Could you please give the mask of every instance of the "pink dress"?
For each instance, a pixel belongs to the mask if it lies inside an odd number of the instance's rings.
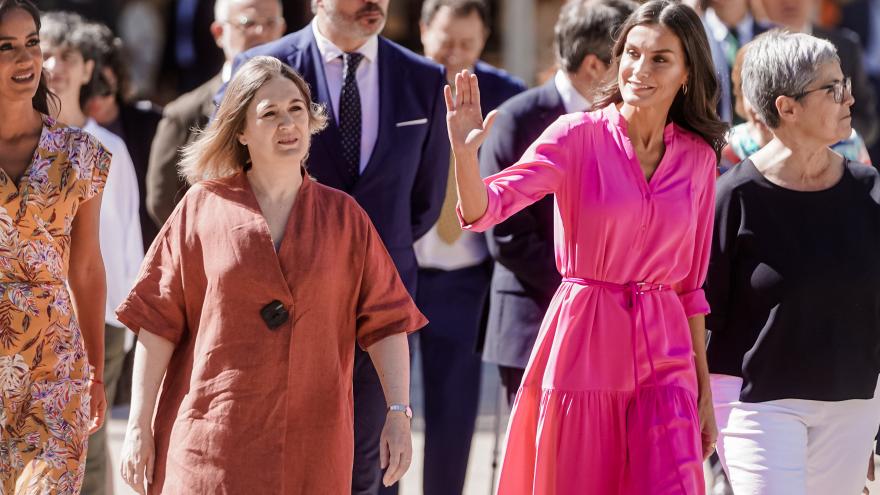
[[[514,166],[485,179],[489,198],[487,214],[465,228],[481,232],[548,194],[556,194],[555,228],[556,264],[564,279],[545,317],[512,412],[498,495],[537,494],[594,494],[598,495],[697,494],[704,493],[696,379],[688,317],[710,311],[702,290],[709,256],[714,207],[715,153],[700,137],[670,123],[664,131],[666,151],[650,182],[646,181],[626,132],[626,122],[613,104],[597,112],[565,115],[551,125]]]

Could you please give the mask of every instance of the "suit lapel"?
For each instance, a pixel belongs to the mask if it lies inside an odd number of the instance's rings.
[[[541,113],[541,118],[545,120],[549,118],[555,119],[558,115],[562,115],[566,113],[563,101],[557,89],[553,78],[551,78],[541,87],[540,106],[544,109]]]
[[[324,183],[328,183],[326,174],[330,173],[330,169],[335,170],[340,184],[347,183],[343,178],[347,176],[340,148],[341,136],[339,132],[338,124],[335,120],[332,103],[324,69],[324,64],[313,33],[311,25],[307,25],[301,42],[288,62],[291,66],[299,68],[301,75],[309,82],[313,94],[311,99],[324,105],[328,119],[328,126],[312,139],[312,147],[320,145],[327,160],[317,159],[313,162],[325,164],[320,170],[314,170]]]
[[[394,59],[396,54],[385,38],[379,37],[378,59],[379,79],[379,124],[377,139],[370,157],[359,182],[364,180],[364,176],[371,174],[378,166],[390,144],[395,128],[395,104],[404,94],[402,88],[398,89],[401,82],[406,80],[406,73],[394,73]]]

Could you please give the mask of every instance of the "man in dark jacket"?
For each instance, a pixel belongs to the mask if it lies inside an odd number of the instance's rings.
[[[492,264],[483,234],[462,231],[455,213],[457,196],[451,159],[446,158],[450,166],[445,198],[439,220],[414,246],[419,267],[416,302],[431,323],[410,339],[420,350],[425,404],[425,433],[423,495],[460,494],[463,489],[480,397],[481,359],[476,349],[489,288]],[[424,55],[445,67],[447,80],[452,81],[458,72],[467,68],[478,76],[483,110],[486,114],[511,97],[527,89],[523,82],[479,59],[489,33],[489,12],[486,0],[427,0],[423,3],[420,27]]]
[[[186,185],[178,173],[181,148],[191,143],[197,135],[192,130],[202,128],[207,124],[215,109],[213,99],[222,83],[229,80],[233,58],[244,50],[281,38],[285,28],[280,0],[216,0],[214,11],[215,19],[210,29],[216,43],[223,51],[226,61],[221,72],[194,90],[181,96],[167,105],[152,143],[149,166],[146,181],[147,185],[146,208],[158,228],[162,226],[186,190]]]

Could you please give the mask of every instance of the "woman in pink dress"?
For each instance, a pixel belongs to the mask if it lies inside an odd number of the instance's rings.
[[[713,451],[716,435],[705,355],[704,315],[710,311],[701,287],[706,273],[712,228],[715,169],[725,127],[715,113],[718,86],[701,21],[690,8],[667,0],[655,0],[641,6],[622,26],[612,64],[617,77],[602,93],[593,112],[565,115],[551,125],[516,164],[484,180],[479,177],[477,151],[490,129],[494,114],[481,121],[477,78],[466,71],[456,76],[455,94],[446,87],[449,135],[455,157],[461,221],[468,230],[483,231],[547,194],[555,194],[556,263],[564,279],[546,315],[513,408],[498,494],[703,494],[702,460]]]

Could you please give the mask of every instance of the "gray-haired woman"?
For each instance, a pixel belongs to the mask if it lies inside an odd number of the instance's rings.
[[[851,96],[849,79],[842,74],[836,50],[829,42],[806,35],[773,31],[756,39],[743,64],[743,91],[774,138],[763,148],[722,177],[718,182],[712,258],[709,267],[707,296],[713,311],[706,323],[712,333],[707,353],[719,431],[718,452],[736,494],[857,494],[864,487],[865,467],[880,420],[880,401],[876,392],[880,355],[880,255],[880,179],[875,169],[850,162],[828,148],[851,134]]]

